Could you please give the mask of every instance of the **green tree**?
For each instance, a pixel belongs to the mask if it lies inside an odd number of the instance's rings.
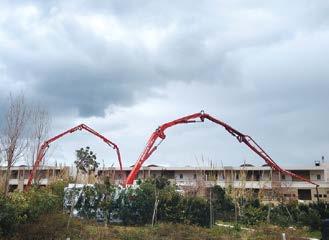
[[[233,220],[234,218],[234,213],[235,207],[233,202],[231,198],[226,193],[224,189],[217,185],[218,186],[214,186],[211,190],[213,194],[212,204],[214,209],[214,211],[215,219],[228,220]]]
[[[92,172],[94,172],[99,165],[99,163],[95,160],[97,159],[96,154],[91,151],[89,146],[88,145],[85,149],[83,148],[78,149],[80,150],[76,150],[76,161],[74,162],[77,170],[75,180],[75,184],[73,188],[73,192],[71,200],[71,205],[70,216],[68,220],[67,227],[68,230],[70,224],[70,220],[72,216],[75,205],[76,204],[74,200],[75,198],[75,192],[77,180],[79,172],[80,170],[84,173],[88,173],[88,177]]]
[[[78,149],[80,150],[76,150],[76,154],[77,160],[74,162],[76,166],[77,170],[89,175],[96,170],[96,169],[99,165],[99,163],[95,160],[97,159],[96,154],[93,153],[93,151],[91,151],[89,146],[88,145],[85,149],[83,148]]]
[[[159,221],[163,221],[170,222],[180,223],[184,222],[185,218],[186,201],[184,201],[184,198],[182,194],[178,192],[176,186],[171,186],[169,185],[164,188],[161,192],[159,200],[158,213],[157,217]]]
[[[154,189],[154,185],[149,181],[140,183],[142,184],[136,188],[132,187],[122,190],[116,202],[117,202],[116,206],[115,211],[118,212],[118,217],[122,220],[124,224],[142,224],[151,223],[155,198]]]

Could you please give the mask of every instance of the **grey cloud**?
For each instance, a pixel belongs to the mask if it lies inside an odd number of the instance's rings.
[[[171,81],[201,81],[207,83],[220,82],[223,86],[230,85],[240,89],[244,89],[241,71],[241,61],[233,56],[236,52],[255,48],[250,54],[257,54],[257,48],[270,46],[291,39],[299,32],[317,29],[328,23],[328,17],[324,14],[329,5],[325,1],[309,5],[307,1],[301,3],[297,1],[289,3],[277,1],[273,3],[265,4],[260,1],[247,4],[242,1],[236,1],[229,3],[222,1],[215,1],[205,4],[198,2],[185,1],[175,4],[170,4],[165,1],[155,2],[147,1],[129,4],[121,1],[106,1],[94,2],[86,1],[82,4],[74,1],[34,1],[22,3],[18,2],[14,3],[10,2],[3,3],[6,18],[1,23],[1,36],[7,41],[13,41],[13,45],[0,47],[0,63],[5,64],[7,73],[13,82],[22,81],[29,97],[43,101],[59,114],[77,110],[80,116],[104,116],[104,109],[110,105],[131,105],[150,96],[152,87],[161,87]],[[123,39],[111,39],[111,26],[106,26],[104,31],[110,29],[108,40],[102,30],[98,32],[84,25],[89,21],[81,23],[76,18],[97,15],[106,18],[113,17],[128,35]],[[153,52],[146,48],[143,41],[137,35],[139,30],[167,30],[166,35]],[[19,8],[29,4],[36,7],[38,12],[35,16],[19,16],[14,12]],[[260,82],[258,84],[266,99],[276,92]]]

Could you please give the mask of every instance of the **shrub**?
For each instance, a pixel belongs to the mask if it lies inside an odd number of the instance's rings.
[[[320,201],[322,202],[316,203],[311,203],[308,207],[312,209],[317,210],[322,220],[323,219],[328,219],[329,217],[329,203],[327,203]]]
[[[143,224],[150,223],[152,217],[155,197],[154,190],[154,185],[149,182],[143,182],[139,187],[135,189],[133,188],[129,188],[121,191],[114,207],[113,211],[118,213],[118,217],[122,220],[124,224]]]
[[[204,198],[198,197],[190,197],[185,200],[186,208],[185,212],[186,222],[191,224],[195,224],[201,226],[209,226],[209,219],[210,221],[209,213],[209,204]]]
[[[53,182],[49,185],[47,187],[48,190],[54,195],[58,196],[58,208],[62,208],[63,204],[64,196],[64,188],[68,186],[69,181],[63,180],[58,180],[54,182]]]
[[[241,218],[241,222],[248,225],[254,225],[260,222],[262,222],[266,220],[266,211],[259,207],[254,207],[250,205],[244,209],[243,214]]]
[[[292,204],[284,205],[282,204],[275,207],[271,212],[271,222],[277,225],[284,226],[295,225],[308,226],[312,230],[319,230],[321,223],[321,217],[320,213],[317,209],[322,209],[324,210],[322,214],[325,214],[325,204],[312,204],[308,205],[304,204],[290,203]]]
[[[6,199],[8,203],[12,204],[14,207],[16,211],[17,217],[16,219],[18,224],[25,223],[28,219],[28,215],[29,203],[27,198],[27,194],[25,194],[22,192],[14,192],[10,194],[9,198]]]
[[[8,200],[15,208],[17,212],[17,219],[18,223],[24,223],[28,221],[34,221],[42,214],[53,212],[57,211],[59,209],[55,207],[58,206],[59,197],[49,192],[45,189],[37,189],[33,188],[26,192],[15,192],[11,194]]]
[[[286,227],[292,225],[297,223],[292,219],[288,213],[286,206],[282,205],[278,205],[271,210],[270,221],[274,224],[282,227]]]
[[[235,209],[234,204],[230,197],[226,194],[225,190],[219,186],[214,186],[211,190],[213,194],[213,199],[212,203],[215,215],[215,219],[227,220],[231,220],[234,219],[234,213]]]
[[[311,208],[307,211],[309,212],[302,212],[299,217],[299,220],[301,224],[309,227],[311,231],[312,230],[319,230],[321,226],[321,219],[319,214],[317,210]]]
[[[46,190],[47,189],[43,189],[35,190],[33,189],[26,193],[27,194],[28,204],[29,204],[28,215],[29,219],[33,221],[37,219],[41,214],[44,214],[57,211],[59,209],[55,207],[57,206],[58,208],[58,203],[60,199],[58,196],[54,195]]]
[[[0,236],[2,235],[6,236],[13,233],[16,227],[17,223],[17,213],[14,206],[9,202],[8,203],[7,199],[2,196],[0,196],[0,210],[1,208],[0,215]]]
[[[158,208],[158,220],[163,221],[169,222],[180,223],[184,222],[185,217],[184,214],[186,206],[185,205],[186,201],[184,201],[184,197],[179,193],[177,192],[175,188],[171,187],[166,187],[164,193],[160,196],[160,200]]]

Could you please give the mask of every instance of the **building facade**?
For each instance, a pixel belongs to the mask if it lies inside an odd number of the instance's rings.
[[[239,167],[175,167],[163,167],[155,165],[150,165],[142,167],[136,179],[143,179],[162,176],[166,177],[172,184],[176,184],[180,189],[186,193],[194,193],[201,189],[206,190],[213,186],[218,185],[226,189],[241,189],[252,193],[262,197],[264,201],[268,200],[270,201],[279,194],[283,198],[289,200],[298,200],[308,202],[320,200],[329,202],[329,163],[317,163],[309,167],[287,167],[286,169],[318,184],[318,189],[313,185],[272,170],[269,166],[253,166],[249,164],[242,165]],[[69,167],[57,166],[42,166],[37,172],[35,180],[40,186],[45,186],[57,179],[62,179],[74,175],[74,171]],[[11,170],[9,183],[10,191],[17,189],[22,191],[27,183],[32,168],[25,166],[13,166]],[[131,171],[132,167],[126,168],[121,172],[119,168],[111,167],[105,167],[97,170],[97,178],[101,179],[106,176],[115,184],[122,184]],[[4,180],[6,169],[5,167],[0,167],[0,177]]]
[[[37,182],[41,186],[46,186],[56,179],[61,179],[69,176],[69,167],[55,166],[42,166],[36,171],[34,182]],[[33,168],[23,165],[20,166],[15,166],[11,167],[9,182],[9,191],[19,190],[23,190],[26,186],[28,181],[29,176]],[[3,182],[6,174],[6,167],[0,167],[0,177]]]
[[[164,176],[169,179],[172,183],[177,185],[180,189],[186,192],[192,192],[202,188],[206,189],[216,185],[218,185],[224,188],[242,189],[253,193],[262,195],[262,199],[271,201],[274,197],[280,195],[283,199],[292,200],[298,200],[308,202],[320,200],[329,202],[329,164],[325,163],[317,163],[309,167],[292,167],[284,168],[315,183],[319,186],[317,190],[315,185],[305,182],[287,175],[283,175],[279,172],[273,171],[270,167],[265,165],[258,167],[247,164],[235,167],[164,167],[153,165],[142,167],[138,175],[137,179],[144,179],[152,177]],[[110,176],[115,183],[123,182],[130,172],[132,168],[124,168],[123,173],[117,168],[105,168],[98,171],[98,176]]]

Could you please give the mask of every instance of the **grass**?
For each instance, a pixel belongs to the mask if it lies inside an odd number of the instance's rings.
[[[233,228],[215,227],[211,229],[188,225],[179,224],[161,223],[153,227],[149,226],[125,226],[111,225],[107,227],[98,223],[77,219],[72,219],[70,230],[66,232],[67,215],[63,214],[53,214],[40,217],[36,223],[21,225],[15,235],[11,237],[12,240],[27,239],[65,239],[68,237],[71,239],[95,239],[130,240],[158,239],[162,240],[181,239],[186,239],[190,240],[199,239],[220,239],[224,240],[237,239],[259,239],[274,240],[281,239],[281,233],[285,231],[287,240],[292,240],[303,239],[299,237],[315,237],[320,238],[320,232],[311,232],[304,228],[291,229],[287,228],[282,228],[271,225],[266,225],[254,226],[255,231],[250,231],[242,230],[238,227]]]

